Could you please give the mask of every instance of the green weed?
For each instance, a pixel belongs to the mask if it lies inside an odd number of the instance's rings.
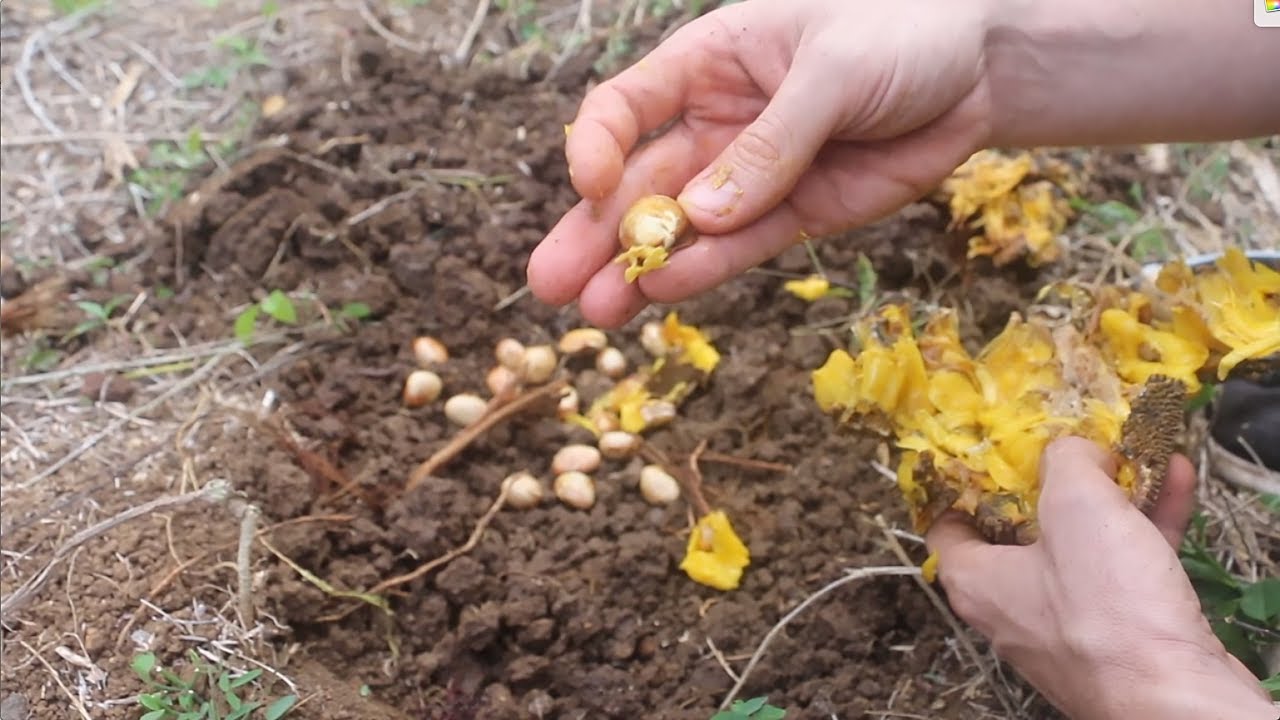
[[[1280,699],[1280,675],[1267,676],[1267,670],[1261,654],[1262,647],[1280,642],[1280,578],[1264,578],[1254,582],[1245,581],[1229,572],[1209,551],[1207,545],[1206,516],[1198,512],[1193,518],[1180,552],[1180,559],[1201,601],[1202,609],[1214,632],[1228,650],[1264,683],[1275,698]]]
[[[255,669],[236,675],[232,671],[206,662],[193,650],[189,655],[192,670],[190,678],[185,678],[171,671],[159,667],[154,653],[138,654],[131,664],[132,669],[147,686],[148,690],[138,696],[138,702],[146,711],[139,720],[247,720],[251,718],[266,720],[278,720],[284,717],[297,702],[296,695],[286,695],[267,704],[241,696],[253,690],[248,686],[262,675],[263,670]]]
[[[767,704],[767,697],[758,697],[748,700],[738,700],[731,704],[730,708],[717,713],[709,720],[783,720],[786,715],[786,710]]]

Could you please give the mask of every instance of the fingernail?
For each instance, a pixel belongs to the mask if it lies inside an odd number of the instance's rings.
[[[729,168],[722,168],[698,180],[679,197],[681,203],[718,216],[723,216],[732,212],[743,194],[742,189],[729,177]]]

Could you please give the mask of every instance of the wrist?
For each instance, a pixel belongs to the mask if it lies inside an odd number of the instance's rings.
[[[1190,657],[1163,647],[1145,651],[1135,649],[1129,671],[1118,669],[1100,674],[1097,704],[1077,717],[1137,720],[1278,720],[1280,711],[1242,665],[1235,669],[1225,651],[1220,655],[1196,652]]]
[[[983,7],[985,81],[990,95],[991,131],[988,147],[1122,144],[1156,142],[1207,142],[1270,135],[1280,126],[1280,94],[1274,91],[1274,67],[1280,64],[1280,43],[1274,30],[1254,26],[1250,8],[1200,0],[1169,0],[1160,4],[1139,0],[1083,0],[1073,3],[1046,3],[1039,0],[985,0]]]

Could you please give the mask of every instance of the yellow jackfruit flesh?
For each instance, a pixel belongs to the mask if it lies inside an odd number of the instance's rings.
[[[1067,320],[1014,314],[1001,332],[974,355],[962,345],[954,311],[936,310],[915,332],[908,306],[891,305],[853,325],[853,351],[835,350],[811,376],[816,404],[844,425],[893,440],[900,452],[898,484],[918,531],[924,532],[937,516],[951,507],[970,514],[986,537],[998,542],[1031,542],[1037,535],[1038,466],[1044,447],[1059,436],[1080,435],[1116,452],[1121,461],[1117,482],[1135,503],[1143,506],[1156,492],[1182,427],[1184,402],[1208,378],[1223,378],[1246,363],[1280,367],[1280,273],[1249,263],[1242,253],[1231,251],[1207,272],[1193,273],[1175,263],[1160,275],[1160,293],[1148,295],[1117,287],[1082,289],[1089,298],[1067,291],[1072,310]]]

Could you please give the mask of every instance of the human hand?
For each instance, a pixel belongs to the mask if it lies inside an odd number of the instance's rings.
[[[585,198],[567,213],[534,252],[527,267],[530,289],[542,301],[559,305],[578,299],[581,313],[593,325],[610,328],[622,325],[652,301],[673,302],[701,293],[777,255],[806,236],[817,237],[880,219],[928,192],[985,142],[987,102],[982,79],[983,3],[886,3],[873,0],[749,0],[711,12],[687,24],[635,65],[592,90],[584,100],[565,143],[573,186]],[[611,262],[620,250],[616,229],[623,212],[638,197],[654,193],[677,195],[699,237],[696,243],[672,255],[668,266],[626,284],[622,266]],[[671,128],[637,150],[637,140],[673,120]]]
[[[1065,438],[1047,447],[1041,465],[1042,492],[1038,508],[1041,538],[1031,546],[990,546],[967,522],[953,515],[944,516],[928,531],[927,542],[939,555],[939,579],[956,614],[990,640],[996,653],[1012,665],[1053,704],[1072,718],[1226,718],[1275,720],[1277,712],[1254,676],[1221,645],[1202,614],[1200,603],[1176,556],[1191,513],[1195,474],[1187,458],[1176,456],[1149,518],[1131,504],[1114,482],[1114,461],[1099,446],[1078,438]]]

